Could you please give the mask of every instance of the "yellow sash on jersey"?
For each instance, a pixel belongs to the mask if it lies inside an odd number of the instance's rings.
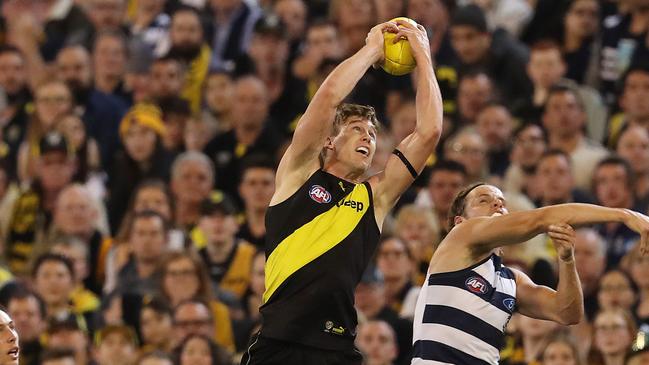
[[[328,210],[296,230],[277,245],[269,257],[266,265],[265,280],[266,290],[263,297],[265,304],[272,295],[285,280],[298,270],[330,250],[345,239],[357,226],[363,216],[368,209],[370,204],[368,188],[363,184],[357,184],[351,192]]]

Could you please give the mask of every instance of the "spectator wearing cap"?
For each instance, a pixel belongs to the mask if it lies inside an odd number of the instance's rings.
[[[79,110],[86,125],[88,135],[96,139],[100,147],[102,166],[110,166],[113,156],[119,145],[119,136],[118,132],[120,121],[127,110],[127,105],[117,97],[98,91],[92,82],[93,77],[91,57],[88,51],[80,45],[75,46],[66,46],[57,54],[56,63],[56,69],[61,78],[70,88],[74,97],[74,104]]]
[[[262,15],[261,9],[255,4],[240,0],[210,0],[208,4],[212,12],[212,28],[208,32],[208,36],[212,50],[212,55],[210,64],[210,68],[215,69],[222,68],[228,70],[232,70],[234,66],[234,61],[244,53],[248,48],[255,23]]]
[[[264,250],[266,232],[265,223],[265,215],[275,189],[275,183],[276,165],[269,157],[259,155],[248,157],[243,163],[243,167],[241,171],[241,180],[239,184],[239,194],[244,202],[243,207],[243,212],[238,216],[239,226],[239,230],[237,233],[237,237],[253,244],[260,250]]]
[[[131,254],[128,260],[118,273],[115,287],[121,294],[133,294],[138,295],[155,294],[155,271],[160,260],[167,251],[168,223],[161,215],[153,211],[147,210],[135,213],[128,229],[128,243]],[[109,292],[114,289],[106,286],[103,291]],[[107,283],[116,281],[107,279]]]
[[[171,179],[170,186],[174,200],[175,206],[175,226],[187,233],[191,231],[199,221],[201,214],[201,204],[210,194],[214,185],[215,176],[213,164],[207,156],[202,153],[194,151],[182,153],[175,159],[171,168]]]
[[[43,247],[43,240],[52,223],[52,216],[59,194],[72,180],[75,170],[75,163],[64,136],[57,132],[50,132],[41,139],[39,145],[39,154],[36,163],[36,177],[32,184],[25,188],[13,203],[8,203],[11,212],[3,216],[9,219],[5,248],[5,254],[11,271],[18,276],[29,274],[28,260],[34,257]]]
[[[213,195],[203,202],[200,222],[194,235],[194,244],[208,271],[211,282],[222,290],[234,294],[239,301],[242,297],[250,283],[250,269],[256,249],[252,244],[236,237],[238,229],[235,206],[227,196],[217,196]]]
[[[166,128],[162,119],[162,112],[158,107],[152,104],[136,104],[129,111],[122,120],[120,127],[120,136],[124,147],[115,158],[114,164],[110,170],[108,185],[110,193],[110,199],[108,203],[109,219],[111,231],[116,232],[127,208],[128,201],[136,185],[146,179],[156,178],[168,180],[172,156],[163,146],[163,139],[166,132]]]
[[[472,68],[482,68],[491,77],[502,94],[503,101],[509,103],[526,94],[530,87],[525,70],[528,55],[526,48],[501,29],[491,32],[487,29],[487,21],[483,10],[476,5],[472,4],[457,9],[452,17],[450,31],[452,46],[458,57],[460,74]]]
[[[251,75],[239,78],[235,83],[234,96],[237,101],[233,105],[233,130],[215,136],[204,149],[204,153],[211,158],[216,168],[216,174],[218,178],[216,182],[216,187],[233,196],[237,196],[237,187],[239,180],[239,173],[242,160],[247,156],[257,153],[275,157],[282,141],[276,130],[268,121],[269,117],[270,97],[267,87],[258,77]]]
[[[84,324],[79,322],[74,316],[60,319],[51,319],[48,323],[46,334],[46,346],[47,350],[54,349],[72,349],[74,353],[75,364],[88,364],[90,359],[89,349],[90,341],[87,329]]]
[[[174,12],[171,19],[171,24],[169,33],[170,47],[167,55],[180,61],[186,70],[184,77],[182,93],[182,97],[187,100],[190,104],[191,109],[194,114],[198,113],[201,105],[203,85],[208,71],[212,51],[205,41],[199,14],[194,8],[188,7],[182,7]]]
[[[307,105],[303,95],[307,92],[305,82],[298,78],[294,77],[291,71],[290,46],[286,28],[277,15],[268,15],[259,19],[255,26],[248,52],[238,60],[236,73],[241,74],[254,73],[265,85],[268,103],[270,105],[269,114],[278,131],[285,135],[290,135],[294,131],[289,127],[296,117],[303,112]]]
[[[47,80],[35,87],[34,94],[34,104],[29,123],[25,122],[27,129],[21,141],[17,155],[16,168],[15,172],[20,182],[28,182],[33,180],[37,172],[36,164],[39,154],[39,144],[42,137],[49,132],[55,130],[60,119],[71,112],[74,105],[72,93],[68,86],[63,82],[56,80]]]
[[[136,359],[138,344],[137,337],[133,329],[124,325],[109,325],[99,330],[95,335],[93,354],[97,365],[133,365]]]
[[[375,266],[370,266],[365,271],[355,291],[355,306],[359,313],[367,320],[382,320],[388,323],[392,327],[396,334],[398,350],[397,358],[395,364],[399,365],[404,364],[409,364],[411,359],[412,335],[412,321],[405,319],[399,317],[398,313],[391,308],[386,302],[384,276]]]

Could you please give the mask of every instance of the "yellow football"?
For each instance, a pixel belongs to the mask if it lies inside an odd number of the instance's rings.
[[[388,32],[384,32],[384,50],[385,60],[381,67],[389,74],[398,76],[410,73],[415,68],[416,63],[411,50],[410,44],[407,39],[400,39],[395,44],[394,39],[396,34]],[[400,20],[409,22],[414,25],[418,24],[414,20],[404,17],[400,17],[390,20],[393,21]]]

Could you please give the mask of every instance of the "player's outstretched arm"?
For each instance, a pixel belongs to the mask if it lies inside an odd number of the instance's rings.
[[[641,235],[641,251],[646,254],[649,241],[649,217],[639,213],[626,209],[609,208],[591,204],[569,203],[540,208],[528,211],[516,212],[500,216],[472,218],[453,228],[447,237],[455,243],[471,246],[472,251],[486,253],[499,246],[521,243],[549,229],[552,224],[564,223],[575,226],[608,222],[620,222]]]
[[[280,163],[277,175],[277,191],[281,195],[283,190],[288,191],[288,195],[292,194],[319,166],[318,157],[326,139],[330,134],[337,107],[351,91],[370,66],[382,60],[384,56],[384,49],[383,31],[397,32],[397,27],[395,23],[387,22],[374,26],[368,34],[365,46],[352,56],[344,61],[333,70],[320,87],[298,123],[291,143]],[[275,196],[272,200],[277,200]]]
[[[431,57],[429,42],[425,29],[420,25],[416,26],[406,21],[397,21],[400,27],[399,32],[395,38],[397,40],[402,36],[408,39],[417,65],[416,70],[416,107],[417,117],[415,130],[400,143],[397,148],[408,162],[416,174],[421,173],[427,160],[434,151],[441,134],[443,115],[441,93],[434,72]],[[377,219],[381,220],[393,206],[401,195],[414,181],[414,176],[404,162],[398,156],[393,154],[387,162],[385,170],[374,177],[372,182],[375,190],[375,203]]]
[[[517,301],[518,311],[524,315],[535,318],[555,321],[564,325],[571,325],[579,323],[583,316],[584,311],[583,296],[580,281],[576,270],[574,254],[574,249],[576,237],[573,228],[566,224],[556,224],[550,226],[547,233],[551,238],[558,254],[559,282],[556,291],[550,288],[534,284],[527,275],[514,269],[517,285]]]

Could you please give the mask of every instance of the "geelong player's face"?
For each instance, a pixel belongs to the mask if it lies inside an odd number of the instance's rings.
[[[506,202],[502,193],[498,188],[490,185],[481,185],[471,191],[467,197],[467,206],[465,210],[468,218],[484,216],[503,215],[508,213],[506,206]]]
[[[376,130],[370,121],[356,117],[351,117],[349,121],[343,128],[336,139],[337,141],[338,159],[349,163],[353,168],[365,171],[370,167],[376,148]]]

